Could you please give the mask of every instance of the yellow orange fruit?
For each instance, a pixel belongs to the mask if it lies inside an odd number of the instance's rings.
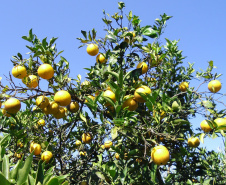
[[[200,141],[198,137],[192,137],[188,139],[188,145],[191,147],[195,148],[199,146],[200,142]]]
[[[224,118],[217,118],[213,121],[217,124],[218,127],[224,125],[226,125],[226,119]],[[226,130],[226,128],[221,129],[224,130]]]
[[[81,151],[80,154],[80,156],[85,156],[87,153],[84,151],[85,152]]]
[[[100,64],[106,63],[106,60],[104,55],[100,53],[100,54],[97,55],[96,60],[97,63],[102,63]]]
[[[71,102],[67,107],[67,108],[70,112],[75,113],[79,110],[79,104],[76,102]]]
[[[137,66],[137,70],[138,68],[142,68],[142,74],[147,73],[148,69],[148,65],[144,62],[140,62]]]
[[[219,91],[220,91],[221,87],[221,82],[218,80],[213,80],[208,83],[208,88],[211,92],[216,93]]]
[[[134,97],[137,102],[143,103],[146,101],[137,93],[142,93],[146,95],[150,94],[151,93],[151,89],[148,87],[143,85],[143,86],[140,87],[136,89],[134,93]]]
[[[91,95],[86,96],[94,101],[95,99],[95,97]],[[88,103],[88,102],[87,98],[84,103]]]
[[[34,151],[34,155],[39,155],[41,152],[41,145],[36,143],[34,143],[30,145],[30,152]]]
[[[89,44],[87,47],[87,53],[92,56],[96,56],[99,52],[99,49],[97,45],[92,43],[93,44]]]
[[[44,119],[40,119],[38,122],[38,125],[41,126],[45,126],[45,120]]]
[[[8,113],[7,112],[3,107],[2,112],[2,114],[7,117],[11,117],[12,116]]]
[[[21,104],[19,100],[15,98],[9,98],[5,103],[5,108],[4,108],[8,113],[15,114],[20,110],[21,106]]]
[[[170,155],[168,150],[165,146],[161,145],[160,145],[158,146],[157,146],[153,148],[151,153],[151,157],[154,163],[158,165],[166,165],[170,158]]]
[[[128,110],[133,111],[135,111],[138,107],[138,102],[131,96],[130,98],[129,95],[125,96],[124,99],[126,99],[123,103],[122,107],[123,109],[127,107],[128,107]]]
[[[105,149],[109,149],[113,144],[112,141],[106,141],[104,144]]]
[[[210,132],[212,129],[209,125],[207,121],[205,120],[203,120],[200,124],[201,129],[205,132]]]
[[[32,88],[36,88],[38,86],[39,80],[37,76],[35,75],[30,75],[28,76],[23,78],[22,81],[27,87]]]
[[[188,89],[189,85],[188,82],[181,82],[179,86],[179,89],[183,92],[184,92]]]
[[[47,97],[45,96],[38,96],[36,99],[36,103],[37,107],[41,108],[42,109],[48,106],[49,105],[49,101]]]
[[[82,136],[82,141],[87,144],[91,143],[92,139],[92,135],[89,133],[83,133]]]
[[[103,96],[106,97],[110,98],[113,102],[116,102],[116,97],[113,91],[109,90],[105,90],[107,91],[104,91]],[[106,103],[105,106],[109,106],[110,104],[111,103]]]
[[[120,157],[120,156],[117,152],[115,155],[115,157],[118,161]]]
[[[14,66],[12,70],[12,75],[16,78],[21,79],[27,76],[27,71],[25,67],[24,66],[16,65],[18,66]]]
[[[50,161],[53,156],[52,152],[48,151],[44,151],[46,152],[43,152],[41,156],[41,160],[45,162],[46,163],[48,163]]]
[[[62,106],[66,106],[70,104],[71,100],[71,96],[68,92],[64,90],[61,90],[57,92],[54,96],[54,101],[58,103],[58,104]]]
[[[38,74],[41,78],[49,80],[50,79],[54,76],[54,71],[53,67],[49,64],[44,64],[40,65],[37,72],[38,72]]]
[[[80,146],[81,145],[81,141],[79,140],[77,140],[75,144],[76,146]]]
[[[48,106],[43,109],[44,114],[45,112],[45,111],[49,114],[56,114],[59,110],[59,104],[54,101],[50,102]]]
[[[59,107],[57,112],[54,114],[53,115],[56,119],[60,119],[65,117],[66,116],[65,111],[66,110],[62,107]]]

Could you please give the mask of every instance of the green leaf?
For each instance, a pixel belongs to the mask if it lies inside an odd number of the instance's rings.
[[[155,184],[156,182],[156,175],[158,166],[152,162],[151,165],[151,179],[152,179]]]
[[[0,179],[1,185],[10,185],[11,184],[5,177],[0,170]]]
[[[82,30],[81,31],[81,32],[87,41],[87,32]]]
[[[31,166],[33,160],[34,150],[27,158],[25,161],[25,162],[22,168],[19,169],[18,172],[19,175],[18,176],[17,185],[21,185],[27,181],[29,172],[30,172]]]
[[[105,176],[100,172],[96,172],[95,174],[101,179],[105,180]]]
[[[29,185],[36,185],[36,183],[34,182],[36,182],[35,178],[31,175],[30,174],[28,175]]]
[[[96,32],[95,29],[92,29],[93,40],[95,40],[96,36]]]
[[[38,169],[36,173],[37,174],[36,177],[36,184],[39,182],[42,184],[44,180],[44,164],[46,163],[42,163],[41,159],[38,164]]]
[[[19,168],[23,167],[22,166],[23,161],[22,160],[18,160],[17,164],[16,164],[10,172],[10,179],[16,179]]]
[[[117,138],[118,134],[119,127],[115,126],[111,129],[111,136],[113,141],[115,138]]]
[[[148,27],[149,28],[145,28],[142,33],[142,34],[147,36],[151,38],[157,38],[158,36],[157,31],[153,30],[152,28]]]
[[[3,159],[2,168],[2,172],[6,179],[9,179],[9,158],[6,154]]]
[[[52,177],[46,184],[47,185],[59,185],[58,179],[56,177]]]
[[[200,136],[200,140],[203,144],[204,143],[204,139],[205,133],[202,133]]]
[[[87,119],[86,118],[82,113],[81,111],[80,113],[80,117],[83,121],[87,123]]]

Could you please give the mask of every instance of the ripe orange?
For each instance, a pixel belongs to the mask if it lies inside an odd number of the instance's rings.
[[[92,140],[92,135],[89,133],[83,133],[82,136],[82,141],[87,144],[89,144]]]
[[[53,101],[49,103],[48,106],[42,109],[45,114],[56,114],[59,110],[59,104],[54,101]]]
[[[58,104],[62,106],[66,106],[70,104],[71,100],[71,96],[68,92],[64,90],[61,90],[57,92],[54,96],[54,101],[58,103]]]
[[[191,147],[195,148],[199,146],[200,142],[200,141],[198,137],[192,137],[188,139],[188,145]]]
[[[113,144],[112,141],[106,141],[104,144],[105,149],[109,149]]]
[[[59,107],[57,112],[54,114],[53,115],[56,119],[60,119],[65,117],[66,116],[65,113],[65,109],[63,107]]]
[[[100,53],[100,54],[97,55],[96,60],[97,63],[102,63],[100,64],[106,63],[106,60],[104,55]]]
[[[86,96],[94,101],[95,99],[95,97],[91,95]],[[84,103],[88,103],[88,102],[87,98]]]
[[[138,68],[142,68],[142,74],[147,73],[148,69],[148,65],[144,62],[140,62],[137,66],[137,70]]]
[[[32,88],[36,88],[38,86],[39,80],[37,76],[35,75],[29,75],[28,77],[24,77],[22,80],[22,81],[27,87]]]
[[[120,156],[117,152],[115,155],[115,157],[118,161],[120,157]]]
[[[205,120],[203,120],[200,124],[201,129],[205,132],[210,132],[212,129],[209,125],[207,121]]]
[[[93,44],[89,44],[87,47],[87,53],[92,56],[96,56],[99,52],[99,49],[97,45],[92,43]]]
[[[52,157],[53,157],[52,152],[48,151],[46,151],[42,153],[41,158],[42,161],[45,161],[45,163],[48,163]]]
[[[54,71],[53,67],[49,64],[43,64],[39,66],[38,70],[38,74],[41,78],[49,80],[50,79],[54,76]]]
[[[134,93],[134,97],[137,102],[143,103],[146,101],[137,93],[142,93],[146,95],[151,93],[151,89],[148,87],[143,85],[143,86],[140,87],[136,89]]]
[[[138,108],[138,104],[136,100],[132,97],[131,97],[127,99],[126,98],[130,96],[128,95],[123,98],[126,99],[123,104],[122,106],[123,110],[125,107],[128,107],[128,110],[133,111],[137,109]]]
[[[76,102],[71,102],[67,107],[67,108],[70,112],[75,113],[79,110],[79,104]]]
[[[23,156],[19,153],[16,153],[16,151],[14,156],[18,158],[19,159],[23,158],[21,157]]]
[[[179,86],[179,89],[183,92],[185,92],[189,86],[190,85],[186,82],[181,82]]]
[[[2,114],[7,117],[11,117],[11,115],[7,113],[7,111],[3,108],[2,110]]]
[[[151,153],[151,157],[154,163],[158,165],[166,165],[166,164],[169,160],[170,159],[170,155],[168,150],[165,146],[161,145],[160,145],[158,146],[157,146],[153,148]]]
[[[40,119],[38,122],[38,125],[41,126],[45,126],[45,120],[44,119]]]
[[[219,91],[221,88],[221,82],[218,80],[213,80],[208,83],[208,88],[211,92],[215,93]]]
[[[47,97],[45,96],[38,96],[36,99],[36,103],[37,107],[41,108],[42,109],[48,106],[49,105],[49,101]]]
[[[224,125],[226,125],[226,119],[224,118],[217,118],[213,121],[219,126],[217,127]],[[226,130],[226,128],[221,129],[224,130]]]
[[[21,106],[21,104],[19,100],[15,98],[9,98],[5,103],[5,109],[8,113],[15,114],[20,110]]]
[[[75,144],[76,146],[80,146],[81,145],[81,141],[79,140],[77,140]]]
[[[116,98],[114,92],[110,90],[106,90],[105,92],[104,90],[103,96],[106,97],[107,97],[111,99],[115,102],[116,102]],[[106,103],[105,106],[109,106],[110,104],[111,103]]]
[[[31,153],[34,149],[34,155],[39,155],[41,152],[41,145],[36,143],[32,143],[30,146],[30,151]]]
[[[14,66],[12,70],[12,75],[16,78],[22,79],[23,78],[27,76],[27,72],[25,67],[23,66],[22,66],[16,65],[18,66]]]

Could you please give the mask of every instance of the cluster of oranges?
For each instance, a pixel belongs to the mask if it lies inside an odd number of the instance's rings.
[[[41,149],[42,151],[41,145],[33,142],[31,142],[29,151],[30,151],[31,154],[34,150],[34,155],[38,156],[39,155],[41,154]],[[50,161],[53,156],[53,154],[49,151],[44,151],[41,156],[41,160],[42,160],[47,163]]]

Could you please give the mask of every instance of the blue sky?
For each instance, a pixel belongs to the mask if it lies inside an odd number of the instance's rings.
[[[92,1],[85,0],[81,1],[70,0],[64,1],[54,0],[45,0],[33,1],[23,0],[17,1],[9,0],[1,3],[0,20],[0,39],[1,47],[0,52],[1,56],[0,65],[1,63],[0,74],[3,79],[3,84],[5,81],[3,74],[7,74],[12,70],[11,56],[15,55],[19,52],[24,55],[29,51],[24,45],[29,44],[20,37],[27,34],[32,27],[34,33],[40,38],[49,37],[59,37],[57,44],[58,51],[64,50],[63,56],[70,62],[71,76],[75,77],[80,73],[84,79],[86,71],[82,69],[90,66],[95,63],[95,59],[87,55],[85,47],[78,49],[79,43],[76,37],[82,37],[81,30],[90,30],[94,27],[97,31],[97,36],[104,37],[105,33],[103,32],[104,24],[101,20],[103,15],[102,10],[105,9],[107,13],[114,14],[117,10],[117,1],[108,1],[104,0]],[[183,50],[183,54],[188,57],[183,62],[188,62],[195,63],[195,70],[201,68],[206,69],[208,61],[213,60],[217,68],[215,72],[220,73],[224,73],[225,65],[226,61],[225,56],[225,48],[226,38],[225,34],[226,26],[225,22],[226,18],[226,0],[220,0],[216,1],[208,0],[191,1],[171,0],[164,0],[156,1],[144,0],[140,1],[130,0],[125,0],[126,5],[125,14],[132,10],[133,14],[138,15],[142,21],[142,25],[152,25],[155,19],[164,13],[174,17],[166,23],[168,25],[163,36],[171,40],[180,40],[179,45],[179,49]],[[205,146],[208,145],[208,148],[217,150],[217,147],[222,145],[221,139],[205,139]],[[226,77],[224,75],[219,78],[223,85],[221,93],[225,93],[226,89],[225,84]],[[191,121],[196,129],[204,118],[203,118],[198,118]],[[199,82],[192,82],[191,85],[197,86]]]

